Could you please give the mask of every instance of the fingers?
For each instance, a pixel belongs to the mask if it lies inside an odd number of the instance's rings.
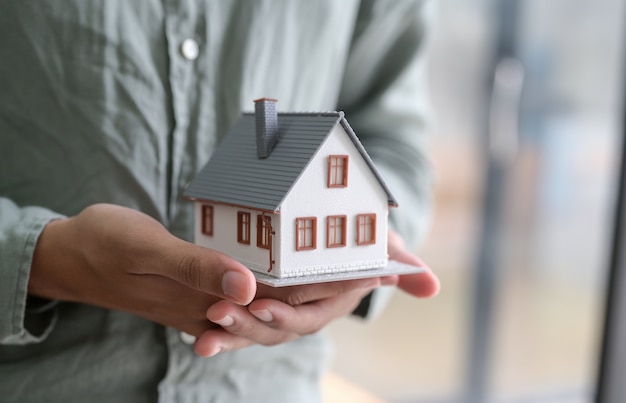
[[[400,262],[424,268],[424,272],[405,275],[400,275],[397,285],[400,289],[415,297],[428,298],[437,295],[440,289],[440,284],[439,280],[429,267],[416,256],[405,250],[395,250],[392,257],[391,253],[389,257]]]
[[[256,344],[252,340],[233,334],[222,328],[212,329],[205,332],[200,336],[199,336],[194,344],[194,350],[200,357],[210,357],[223,352],[232,351]]]
[[[425,272],[399,276],[398,288],[413,296],[423,298],[428,298],[436,296],[440,290],[440,283],[437,277],[429,268],[425,267]]]
[[[253,333],[255,328],[259,328],[258,321],[249,313],[245,307],[235,305],[226,301],[221,301],[211,306],[207,312],[207,318],[212,322],[222,327],[221,328],[209,330],[200,335],[197,339],[194,345],[194,349],[197,354],[203,357],[210,357],[223,352],[231,351],[259,343],[255,339],[242,336],[242,334],[249,335]]]
[[[400,262],[424,268],[424,272],[420,273],[399,276],[397,287],[411,295],[416,297],[425,298],[432,297],[438,294],[440,287],[440,283],[438,278],[426,264],[415,255],[406,249],[403,239],[396,233],[390,230],[388,234],[388,250],[389,258]]]
[[[205,357],[255,344],[270,346],[288,342],[301,336],[316,333],[333,320],[346,315],[353,311],[360,301],[373,288],[361,288],[339,295],[296,306],[292,306],[273,299],[254,300],[247,308],[222,301],[211,306],[207,312],[207,319],[223,327],[219,330],[210,330],[201,335],[196,342],[195,347],[196,353]]]
[[[389,229],[388,236],[388,254],[390,259],[394,260],[419,267],[424,267],[427,265],[420,260],[417,256],[410,252],[406,249],[404,241],[400,235],[393,231]]]
[[[402,290],[413,296],[423,298],[428,298],[437,295],[440,289],[440,283],[438,278],[427,265],[414,255],[404,250],[395,252],[393,259],[398,261],[424,268],[424,272],[399,276],[397,287]]]
[[[424,298],[428,298],[433,297],[438,294],[441,287],[439,280],[429,267],[416,256],[404,249],[395,249],[389,248],[389,258],[404,263],[423,268],[425,270],[422,273],[408,274],[400,276],[397,286],[403,291],[415,297]]]
[[[318,300],[340,295],[361,289],[371,289],[377,287],[382,284],[381,278],[367,278],[363,279],[342,281],[294,286],[282,288],[277,288],[266,286],[259,286],[257,293],[256,299],[263,298],[272,298],[286,303],[289,305],[296,306]],[[384,281],[390,281],[386,277]]]
[[[347,315],[353,311],[361,300],[372,289],[359,289],[345,294],[327,298],[310,303],[297,306],[293,306],[274,300],[269,299],[257,300],[248,306],[248,311],[261,322],[279,334],[283,332],[293,333],[297,335],[306,335],[318,332],[334,319]],[[269,340],[264,341],[271,343],[282,342],[271,338],[277,334],[268,334]]]

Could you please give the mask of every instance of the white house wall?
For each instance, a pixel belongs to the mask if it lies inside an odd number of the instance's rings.
[[[281,231],[283,235],[281,243],[281,272],[283,276],[289,276],[325,272],[350,271],[384,266],[387,261],[387,226],[388,204],[386,194],[341,125],[337,125],[311,161],[308,167],[294,185],[281,205]],[[296,251],[295,229],[296,217],[317,217],[317,245],[316,250]],[[328,188],[328,155],[348,155],[348,186],[344,188]],[[326,218],[331,215],[347,215],[346,247],[327,248]],[[357,214],[376,213],[376,243],[372,245],[356,245]]]
[[[269,250],[257,247],[257,215],[262,214],[257,211],[232,206],[208,203],[197,201],[195,205],[194,217],[196,223],[194,232],[195,243],[201,246],[217,250],[234,258],[253,270],[267,273],[269,266]],[[237,239],[237,215],[239,211],[250,213],[251,220],[250,227],[250,245],[240,244]],[[208,236],[202,233],[202,215],[201,210],[203,205],[211,205],[214,209],[213,236]],[[273,260],[280,261],[279,248],[275,246],[280,243],[280,234],[276,234],[273,241]],[[280,216],[271,215],[273,228],[280,228]],[[280,270],[279,266],[274,266],[271,275],[280,276]]]

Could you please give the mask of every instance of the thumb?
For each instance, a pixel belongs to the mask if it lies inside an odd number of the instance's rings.
[[[405,275],[400,275],[397,287],[407,293],[416,297],[428,298],[437,295],[440,289],[440,283],[438,278],[426,264],[418,257],[406,249],[404,241],[400,235],[390,230],[388,236],[388,250],[389,258],[400,262],[423,268],[423,272]]]
[[[410,295],[417,297],[426,298],[433,297],[439,293],[440,287],[440,283],[438,278],[424,262],[416,256],[405,250],[401,250],[395,252],[392,258],[397,261],[419,267],[423,268],[422,272],[404,275],[400,275],[397,287]]]
[[[209,294],[223,298],[237,304],[246,305],[250,303],[256,294],[256,281],[252,272],[242,264],[225,254],[177,239],[176,243],[163,250],[158,263],[158,274],[168,277],[189,287]]]

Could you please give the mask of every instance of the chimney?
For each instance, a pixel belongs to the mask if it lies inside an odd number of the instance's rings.
[[[278,140],[278,124],[276,108],[277,99],[269,98],[261,98],[255,100],[255,114],[256,136],[257,156],[261,159],[267,158],[271,153]]]

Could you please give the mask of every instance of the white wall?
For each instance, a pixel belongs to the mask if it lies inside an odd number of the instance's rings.
[[[281,268],[283,276],[295,275],[302,271],[324,272],[331,271],[345,271],[385,266],[387,257],[387,223],[388,209],[387,196],[341,125],[337,125],[329,137],[322,145],[303,174],[297,181],[281,206],[281,229],[283,236],[281,246],[282,255]],[[317,216],[317,249],[309,251],[295,251],[295,218]],[[349,155],[348,188],[327,188],[328,155]],[[327,248],[326,219],[330,215],[347,215],[346,246],[341,248]],[[363,213],[375,213],[377,217],[376,226],[376,245],[356,246],[356,216]]]
[[[217,205],[209,203],[196,202],[194,215],[195,219],[195,229],[194,235],[195,243],[201,246],[217,250],[236,259],[251,269],[265,273],[269,267],[269,250],[257,247],[257,216],[260,212],[248,209],[223,205]],[[241,244],[237,242],[237,215],[239,211],[250,213],[251,217],[250,230],[250,245]],[[201,231],[201,209],[204,204],[212,205],[214,209],[214,223],[213,236],[204,235]],[[281,241],[278,234],[274,237],[273,260],[280,262],[279,249],[276,245]],[[272,214],[272,224],[275,229],[280,228],[280,217]],[[272,270],[271,275],[280,276],[280,266],[275,266]]]

